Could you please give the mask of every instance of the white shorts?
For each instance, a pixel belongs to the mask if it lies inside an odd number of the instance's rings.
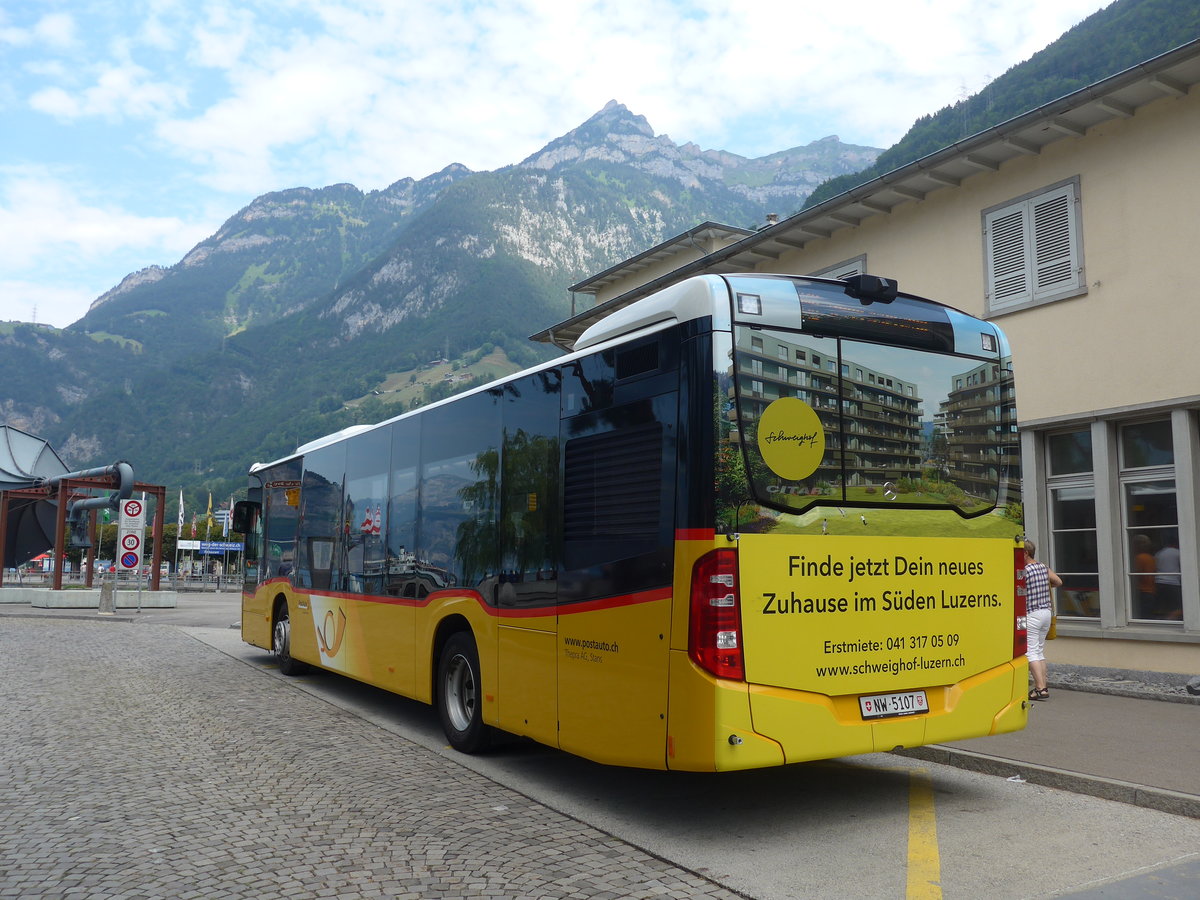
[[[1047,634],[1049,630],[1052,618],[1052,612],[1048,609],[1040,609],[1027,613],[1027,660],[1031,662],[1045,659],[1044,653]]]

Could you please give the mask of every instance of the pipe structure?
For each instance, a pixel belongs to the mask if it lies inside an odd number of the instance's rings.
[[[44,478],[41,483],[48,491],[56,488],[61,482],[71,479],[113,477],[117,478],[117,489],[105,497],[96,497],[70,502],[68,510],[68,519],[72,532],[72,545],[76,547],[85,547],[90,545],[83,524],[84,514],[94,509],[117,509],[120,501],[129,498],[132,494],[135,482],[133,468],[127,461],[121,460],[109,466],[96,468]]]

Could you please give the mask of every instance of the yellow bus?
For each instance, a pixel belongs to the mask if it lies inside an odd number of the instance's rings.
[[[1007,343],[998,328],[945,305],[898,292],[895,281],[865,275],[839,280],[771,275],[704,275],[679,282],[605,317],[580,335],[571,352],[536,367],[373,426],[358,426],[304,445],[289,457],[250,468],[248,500],[237,503],[235,528],[247,536],[241,636],[272,653],[285,675],[316,666],[437,706],[450,745],[469,754],[486,748],[498,729],[604,763],[692,771],[733,770],[880,751],[1021,729],[1027,718],[1023,568],[1006,506],[1016,500],[1016,423]]]

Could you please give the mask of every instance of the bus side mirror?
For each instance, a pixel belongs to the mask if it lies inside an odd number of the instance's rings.
[[[259,502],[244,500],[235,503],[233,513],[232,530],[243,535],[251,534],[261,506]]]

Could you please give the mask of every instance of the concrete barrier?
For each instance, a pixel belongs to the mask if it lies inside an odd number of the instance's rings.
[[[57,609],[100,609],[101,588],[54,591],[46,588],[4,587],[0,592],[2,602],[27,604],[34,608]],[[156,591],[142,590],[140,594],[135,590],[117,590],[113,592],[113,604],[116,609],[147,608],[176,608],[178,594],[173,591]]]

